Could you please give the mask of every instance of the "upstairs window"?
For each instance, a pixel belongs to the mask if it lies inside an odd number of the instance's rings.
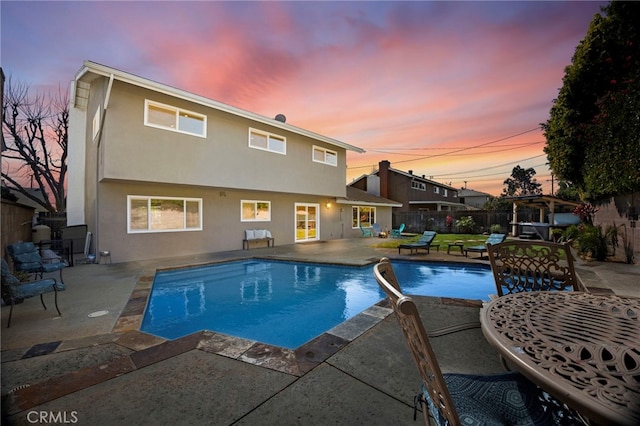
[[[250,128],[249,131],[249,147],[264,150],[281,154],[286,154],[286,139],[285,137],[254,129]]]
[[[129,233],[165,232],[184,231],[193,231],[202,230],[202,199],[163,197],[128,196],[127,220]]]
[[[443,197],[448,197],[448,191],[447,189],[443,189]]]
[[[147,100],[145,102],[145,120],[144,124],[148,126],[202,137],[206,137],[206,116],[194,112]]]
[[[316,146],[313,146],[313,154],[312,158],[314,162],[316,162],[334,166],[337,166],[337,152]]]
[[[436,186],[434,186],[434,192],[435,194],[439,194],[440,192],[440,187]]]
[[[426,184],[423,182],[416,181],[412,181],[411,184],[412,189],[414,189],[422,191],[426,191]]]

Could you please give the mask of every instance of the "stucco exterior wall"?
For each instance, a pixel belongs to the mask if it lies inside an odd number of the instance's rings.
[[[102,177],[106,179],[123,179],[146,182],[158,182],[230,188],[248,188],[271,191],[332,196],[345,196],[346,152],[344,148],[332,146],[283,130],[152,91],[116,81],[113,85],[105,126],[108,130],[102,137],[104,165]],[[207,137],[203,138],[151,127],[144,125],[145,98],[154,101],[206,115],[207,119]],[[248,147],[249,127],[286,137],[286,155]],[[312,145],[316,145],[338,152],[338,166],[321,164],[312,161]]]
[[[310,195],[285,194],[269,192],[240,190],[229,188],[214,188],[146,183],[137,183],[105,180],[100,183],[99,195],[100,217],[96,232],[99,237],[97,251],[110,250],[113,262],[132,261],[242,249],[242,241],[245,229],[268,229],[275,239],[275,245],[295,244],[295,203],[318,203],[320,220],[319,229],[320,240],[361,237],[361,230],[351,228],[351,205],[336,204],[335,199]],[[131,234],[127,232],[127,195],[203,198],[203,229],[199,231],[141,233]],[[271,222],[241,222],[241,200],[262,200],[271,202]],[[378,223],[391,225],[391,207],[377,207]],[[326,203],[331,202],[330,208]]]

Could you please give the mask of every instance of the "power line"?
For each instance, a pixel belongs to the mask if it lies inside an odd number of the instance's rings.
[[[437,177],[441,178],[454,176],[458,176],[462,174],[468,173],[472,173],[506,166],[530,160],[541,157],[546,156],[546,154],[541,154],[535,156],[506,163],[494,166],[488,167],[484,167],[480,169],[466,171],[453,173],[451,174],[437,175]],[[541,165],[536,165],[534,167],[538,167]],[[483,176],[488,176],[486,175],[480,175]],[[540,164],[543,165],[545,164]]]
[[[396,160],[395,164],[417,161],[429,158],[434,158],[443,156],[472,149],[476,149],[485,146],[500,142],[526,134],[535,131],[540,130],[540,127],[536,127],[510,136],[509,136],[491,141],[485,143],[479,144],[473,147],[468,147],[456,149],[454,151],[444,154],[439,154],[423,156],[417,158],[405,160],[397,161]],[[358,169],[376,167],[376,163],[372,165],[369,165],[353,167],[346,168],[352,170]]]
[[[459,151],[441,154],[440,156],[455,156],[476,155],[493,153],[500,152],[510,151],[516,149],[528,146],[534,146],[545,142],[543,141],[538,141],[534,142],[527,142],[523,143],[506,145],[495,146],[492,148],[501,147],[508,147],[504,149],[499,149],[474,153],[466,153],[462,154],[458,153]],[[410,156],[421,156],[424,154],[401,153],[394,150],[387,150],[383,149],[379,150],[375,149],[371,149],[368,151],[383,153],[388,154]],[[438,150],[446,150],[459,149],[457,148],[423,148],[419,150],[429,149]],[[487,147],[471,147],[463,149],[478,149],[487,148]],[[417,150],[420,148],[409,148],[405,150]]]

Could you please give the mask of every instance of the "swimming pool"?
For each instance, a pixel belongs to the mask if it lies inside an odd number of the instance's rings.
[[[365,267],[252,259],[170,271],[160,271],[156,274],[141,327],[142,331],[168,339],[174,339],[202,330],[208,330],[292,349],[299,346],[370,307],[385,297],[373,277],[373,264]],[[490,268],[479,265],[393,261],[394,268],[405,293],[409,294],[487,300],[495,290]]]

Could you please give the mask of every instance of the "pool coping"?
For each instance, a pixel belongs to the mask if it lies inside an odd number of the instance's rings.
[[[113,328],[112,333],[136,332],[156,340],[161,352],[166,352],[166,356],[175,356],[175,348],[183,346],[183,350],[200,349],[208,352],[300,377],[305,374],[382,321],[393,312],[386,298],[310,340],[295,349],[291,349],[208,330],[203,330],[175,339],[166,339],[140,330],[156,272],[199,267],[237,261],[254,260],[288,261],[293,262],[365,267],[379,262],[380,258],[371,258],[356,262],[317,260],[295,257],[267,256],[263,255],[202,262],[185,265],[147,269],[139,277],[128,301]],[[429,296],[419,296],[438,299],[442,304],[472,307],[482,307],[482,301],[476,300]],[[423,259],[408,259],[400,257],[395,259],[419,263],[439,263],[482,266],[471,262],[451,262],[431,261]],[[158,356],[148,353],[144,356],[154,359]],[[152,352],[156,344],[144,350]],[[174,349],[167,351],[167,346]]]

